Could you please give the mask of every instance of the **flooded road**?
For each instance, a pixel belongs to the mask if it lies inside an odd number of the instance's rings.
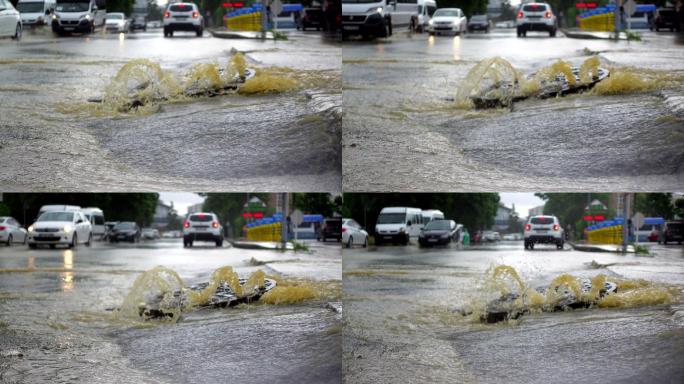
[[[345,303],[343,355],[345,381],[351,383],[431,382],[491,383],[602,382],[681,382],[684,378],[684,251],[681,246],[651,246],[651,256],[622,255],[609,253],[587,253],[541,245],[525,252],[521,241],[459,248],[455,247],[422,250],[415,246],[344,250],[343,299]],[[455,310],[468,305],[476,307],[497,296],[490,275],[493,266],[512,266],[526,286],[543,286],[565,274],[580,277],[594,277],[603,273],[609,280],[618,281],[619,300],[600,303],[597,307],[570,311],[529,313],[516,320],[494,324],[482,324],[477,317],[464,316]],[[631,291],[629,282],[639,288]]]
[[[161,29],[140,33],[79,36],[56,38],[48,29],[27,30],[22,41],[0,40],[0,124],[0,157],[14,159],[0,171],[0,181],[5,191],[20,190],[191,190],[217,191],[224,190],[340,191],[341,157],[341,45],[313,33],[294,33],[288,41],[230,40],[182,33],[173,38],[163,38]],[[247,67],[256,70],[255,79],[249,79],[241,91],[213,97],[174,98],[153,103],[138,110],[120,110],[106,103],[101,107],[86,100],[104,94],[118,74],[127,85],[152,89],[162,88],[171,82],[193,88],[214,86],[216,69],[223,70],[238,52],[244,56]],[[122,69],[126,64],[143,59],[159,66],[165,77],[163,85],[157,78],[136,78],[136,73]]]
[[[327,304],[340,302],[341,259],[339,244],[310,244],[311,252],[282,252],[237,249],[229,247],[218,248],[200,243],[191,249],[182,249],[181,239],[114,245],[95,243],[91,248],[30,250],[25,246],[0,247],[0,383],[58,383],[75,382],[114,383],[126,382],[159,383],[270,382],[339,383],[341,375],[341,315]],[[264,296],[260,302],[227,308],[206,308],[185,311],[177,322],[143,321],[118,311],[138,276],[159,264],[177,272],[186,285],[207,281],[215,269],[230,265],[242,278],[259,269],[278,282],[278,286]]]
[[[458,37],[397,34],[389,39],[348,42],[343,51],[343,78],[345,114],[343,125],[343,184],[346,191],[409,191],[460,190],[496,191],[506,190],[529,191],[541,189],[553,191],[608,190],[676,190],[684,180],[682,164],[684,141],[684,41],[675,34],[644,33],[642,42],[572,39],[563,37],[551,38],[541,33],[518,39],[514,30],[496,30],[489,34],[473,33]],[[477,80],[468,78],[468,72],[480,62],[498,55],[524,75],[530,75],[561,60],[577,67],[590,58],[598,57],[601,66],[612,73],[602,86],[585,93],[541,100],[529,99],[514,103],[512,107],[482,110],[462,107],[453,100],[460,89]]]

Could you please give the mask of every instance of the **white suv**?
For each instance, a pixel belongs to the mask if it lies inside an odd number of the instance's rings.
[[[532,216],[528,221],[524,229],[524,241],[525,249],[533,249],[535,243],[555,243],[558,249],[562,249],[564,245],[564,231],[561,227],[557,217],[548,215],[541,215],[539,216]]]
[[[518,37],[525,37],[528,30],[529,31],[547,31],[551,37],[555,37],[557,28],[557,20],[550,5],[546,3],[526,3],[520,5],[516,20],[517,32]]]
[[[217,247],[221,247],[223,243],[223,229],[217,216],[213,213],[195,213],[188,216],[183,225],[183,243],[185,247],[192,247],[194,240],[215,242]]]
[[[175,30],[176,31],[194,31],[198,37],[202,37],[204,23],[203,16],[200,14],[199,9],[196,4],[179,2],[180,3],[175,3],[169,4],[164,13],[163,21],[164,37],[172,37]]]

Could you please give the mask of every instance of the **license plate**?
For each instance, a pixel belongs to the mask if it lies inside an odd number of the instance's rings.
[[[123,235],[119,235],[118,234],[117,239],[123,239],[127,236]]]
[[[53,236],[50,234],[38,234],[39,239],[40,238],[44,238],[51,237]]]
[[[382,238],[386,239],[390,239],[393,237],[389,236],[385,236]]]
[[[428,239],[428,242],[437,242],[438,239]]]
[[[347,30],[359,30],[360,27],[355,25],[346,25],[342,27],[344,28],[342,29]]]
[[[75,29],[72,27],[64,27],[64,30],[68,31],[73,30]]]

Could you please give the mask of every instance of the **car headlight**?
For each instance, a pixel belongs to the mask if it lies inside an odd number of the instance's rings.
[[[433,21],[431,18],[428,22],[429,25],[433,25]]]
[[[53,14],[52,16],[52,20],[58,20],[59,18],[60,17],[56,14]]]
[[[383,12],[383,8],[381,7],[374,7],[369,9],[365,12],[370,13],[377,13],[382,14]]]
[[[32,233],[34,229],[32,225],[28,227],[28,232]]]
[[[90,20],[91,18],[92,17],[88,14],[87,14],[83,16],[82,15],[81,19]]]
[[[72,231],[72,226],[68,224],[63,227],[63,231],[68,234],[69,233]]]
[[[399,228],[399,232],[402,233],[406,232],[405,231],[405,229],[406,228],[403,227]]]

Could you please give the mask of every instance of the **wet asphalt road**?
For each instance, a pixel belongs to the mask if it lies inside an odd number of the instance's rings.
[[[525,39],[516,38],[514,30],[495,30],[489,34],[472,33],[462,37],[415,35],[399,32],[389,39],[347,42],[343,50],[343,92],[345,111],[343,123],[343,184],[345,191],[498,191],[505,190],[530,191],[542,189],[551,191],[610,190],[676,190],[684,180],[684,114],[684,84],[678,80],[668,84],[666,90],[608,95],[583,94],[544,100],[531,100],[515,103],[512,110],[464,110],[455,108],[448,98],[453,98],[469,70],[482,59],[500,56],[527,75],[562,59],[578,66],[593,53],[598,53],[601,65],[613,69],[633,69],[637,74],[679,77],[684,69],[684,39],[676,34],[643,32],[643,42],[571,39],[564,37],[551,38],[542,33],[529,34]]]
[[[602,382],[606,383],[681,382],[684,378],[684,306],[681,300],[684,289],[684,247],[649,245],[652,257],[594,252],[586,253],[537,244],[534,251],[524,251],[522,242],[504,242],[494,245],[477,245],[464,248],[452,247],[421,250],[416,245],[344,250],[343,294],[345,323],[343,349],[345,382],[352,383],[433,382],[486,383],[565,383]],[[543,284],[564,273],[588,278],[601,273],[613,278],[642,279],[667,285],[680,293],[680,301],[668,304],[627,308],[601,308],[525,315],[520,322],[486,325],[456,313],[453,309],[487,296],[483,284],[485,271],[493,265],[509,265],[516,269],[525,283],[533,287]]]
[[[293,33],[288,41],[267,42],[245,39],[233,40],[214,38],[207,33],[200,39],[189,33],[165,40],[160,29],[118,35],[97,33],[91,36],[54,37],[49,29],[26,30],[23,41],[0,39],[0,158],[13,159],[0,169],[0,182],[5,190],[90,190],[192,190],[215,191],[226,190],[341,191],[341,138],[340,44],[321,37],[320,33]],[[259,70],[292,68],[302,83],[293,91],[264,95],[232,95],[161,104],[158,110],[147,115],[95,116],[88,113],[87,98],[100,95],[123,65],[134,59],[149,59],[179,79],[194,65],[217,63],[223,68],[234,50],[243,52],[249,67]]]
[[[182,249],[181,239],[165,240],[135,244],[105,244],[97,242],[90,248],[29,250],[26,246],[0,247],[0,382],[7,383],[119,383],[123,382],[162,383],[268,382],[339,383],[341,375],[341,315],[326,307],[328,301],[339,301],[341,259],[339,243],[311,244],[312,253],[245,250],[199,243],[191,249]],[[336,286],[319,297],[291,304],[255,304],[223,309],[204,309],[188,312],[175,324],[167,324],[117,321],[110,310],[120,306],[137,275],[157,265],[163,265],[177,272],[187,285],[208,280],[212,271],[221,266],[231,266],[243,277],[259,268],[282,282],[288,279],[311,282],[315,287]]]

